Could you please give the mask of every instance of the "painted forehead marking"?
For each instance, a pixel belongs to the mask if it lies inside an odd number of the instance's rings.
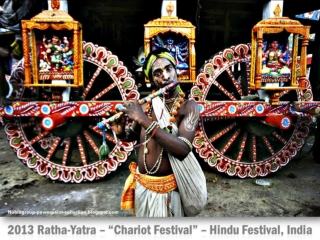
[[[152,72],[153,72],[159,69],[163,69],[167,66],[171,64],[171,63],[168,59],[162,58],[157,59],[153,64],[152,67]]]

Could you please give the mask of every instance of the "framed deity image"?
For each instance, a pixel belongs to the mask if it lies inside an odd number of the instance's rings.
[[[151,51],[161,47],[167,48],[175,59],[176,59],[178,80],[183,83],[194,82],[196,81],[196,68],[195,64],[196,60],[195,47],[195,27],[189,22],[181,19],[175,18],[162,18],[153,20],[144,25],[144,49],[146,57]],[[145,81],[148,82],[148,79]]]
[[[74,47],[74,43],[71,31],[56,31],[51,29],[46,31],[37,32],[36,36],[37,58],[37,62],[39,69],[39,80],[44,81],[58,79],[69,80],[73,80],[74,66]]]
[[[250,77],[250,89],[261,89],[274,91],[303,89],[306,88],[307,46],[309,39],[309,34],[310,26],[304,26],[299,21],[290,19],[286,17],[275,16],[258,22],[252,29],[252,47]]]
[[[289,33],[284,32],[283,34],[265,34],[264,37],[262,53],[262,67],[261,74],[262,82],[263,86],[272,86],[275,84],[280,87],[286,86],[290,86],[290,81],[292,73],[292,42],[289,37]],[[290,34],[291,38],[292,41],[292,34]]]
[[[23,53],[24,57],[25,77],[25,86],[61,87],[75,87],[83,85],[83,77],[82,68],[83,64],[82,55],[82,28],[80,23],[76,21],[64,11],[60,10],[56,10],[52,11],[46,10],[37,15],[30,20],[22,20],[22,36],[24,44]]]

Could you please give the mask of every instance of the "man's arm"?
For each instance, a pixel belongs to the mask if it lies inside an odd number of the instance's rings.
[[[152,136],[157,142],[166,152],[182,161],[188,155],[191,150],[192,146],[192,142],[194,138],[199,116],[199,109],[195,101],[186,101],[180,109],[183,119],[181,119],[178,132],[178,136],[174,136],[170,133],[160,128],[152,128],[148,137]],[[152,122],[149,118],[143,111],[137,100],[130,103],[124,103],[123,105],[124,107],[123,112],[127,114],[129,118],[146,130],[151,126]]]
[[[195,101],[190,101],[185,102],[184,108],[184,117],[181,121],[179,127],[177,136],[172,135],[164,130],[159,128],[156,132],[154,138],[162,148],[163,147],[166,152],[180,160],[183,160],[189,153],[192,149],[192,144],[195,134],[196,129],[198,124],[199,114],[199,109]]]

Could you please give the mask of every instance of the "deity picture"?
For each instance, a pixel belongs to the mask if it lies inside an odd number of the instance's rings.
[[[37,38],[38,45],[39,63],[38,62],[39,70],[39,74],[40,80],[49,80],[58,79],[64,80],[73,79],[73,66],[74,68],[73,56],[74,52],[73,47],[72,35],[66,31],[62,32],[63,31],[41,31],[41,35]]]
[[[167,48],[176,61],[178,79],[181,80],[185,79],[189,79],[190,70],[189,63],[189,41],[187,38],[177,34],[171,33],[166,33],[164,34],[160,34],[155,37],[151,39],[151,51],[156,49],[159,47]]]
[[[276,38],[273,38],[267,41],[264,41],[264,44],[262,56],[262,82],[267,83],[275,83],[279,82],[280,86],[284,86],[287,81],[288,83],[291,73],[291,67],[292,59],[289,47],[289,43],[287,39],[287,41],[282,41]]]

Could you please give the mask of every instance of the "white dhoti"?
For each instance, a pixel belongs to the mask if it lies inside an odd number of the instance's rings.
[[[153,191],[149,190],[137,182],[135,192],[135,213],[137,217],[184,217],[184,214],[179,192],[175,190],[167,193],[157,193]]]
[[[137,171],[137,164],[133,161],[129,166],[129,168],[131,173],[127,179],[124,188],[121,198],[120,208],[123,210],[133,210],[137,217],[184,217],[184,212],[181,200],[180,195],[177,189],[177,184],[173,174],[166,176],[153,176],[141,174]]]

